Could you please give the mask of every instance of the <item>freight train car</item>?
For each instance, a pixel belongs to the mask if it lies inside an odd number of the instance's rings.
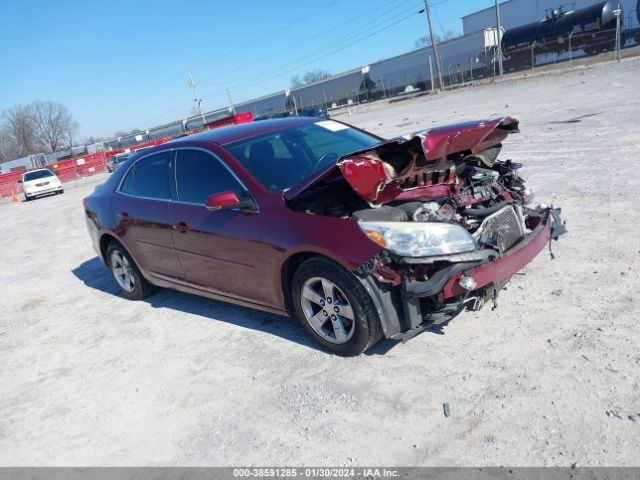
[[[566,11],[561,7],[547,11],[547,18],[544,20],[509,29],[504,34],[502,40],[502,49],[507,61],[506,65],[509,70],[515,70],[530,65],[535,54],[560,54],[572,50],[582,49],[586,54],[590,55],[613,49],[615,45],[616,25],[616,16],[614,12],[618,7],[618,2],[614,0],[607,0],[584,8],[572,11]]]

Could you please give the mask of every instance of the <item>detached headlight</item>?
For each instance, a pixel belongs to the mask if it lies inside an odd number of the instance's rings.
[[[363,232],[373,241],[382,247],[398,255],[412,257],[432,256],[466,252],[476,250],[476,245],[474,239],[464,228],[458,225],[446,223],[433,223],[427,222],[423,223],[411,222],[364,222],[358,222]]]

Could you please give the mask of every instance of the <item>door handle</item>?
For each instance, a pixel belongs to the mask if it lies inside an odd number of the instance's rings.
[[[184,222],[178,222],[177,224],[173,225],[173,229],[177,231],[183,233],[185,233],[190,230],[189,229],[188,225]]]

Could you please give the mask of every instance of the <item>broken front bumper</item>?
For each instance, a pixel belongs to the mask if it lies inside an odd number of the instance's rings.
[[[460,278],[464,275],[473,279],[473,291],[479,291],[486,287],[498,291],[508,280],[536,257],[551,241],[566,232],[560,217],[560,209],[545,209],[536,227],[515,246],[498,258],[452,263],[436,272],[427,280],[423,281],[404,279],[400,289],[399,298],[394,298],[390,289],[386,289],[372,279],[362,279],[377,305],[385,335],[389,338],[407,339],[418,333],[426,326],[452,317],[464,307],[464,301],[471,292],[460,285]],[[421,298],[438,296],[444,307],[436,312],[423,312]]]

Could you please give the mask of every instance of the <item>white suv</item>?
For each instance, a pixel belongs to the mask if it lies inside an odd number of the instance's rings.
[[[25,200],[28,201],[38,196],[53,193],[60,194],[64,192],[62,184],[53,171],[47,168],[34,170],[23,173],[20,183],[22,183]]]

